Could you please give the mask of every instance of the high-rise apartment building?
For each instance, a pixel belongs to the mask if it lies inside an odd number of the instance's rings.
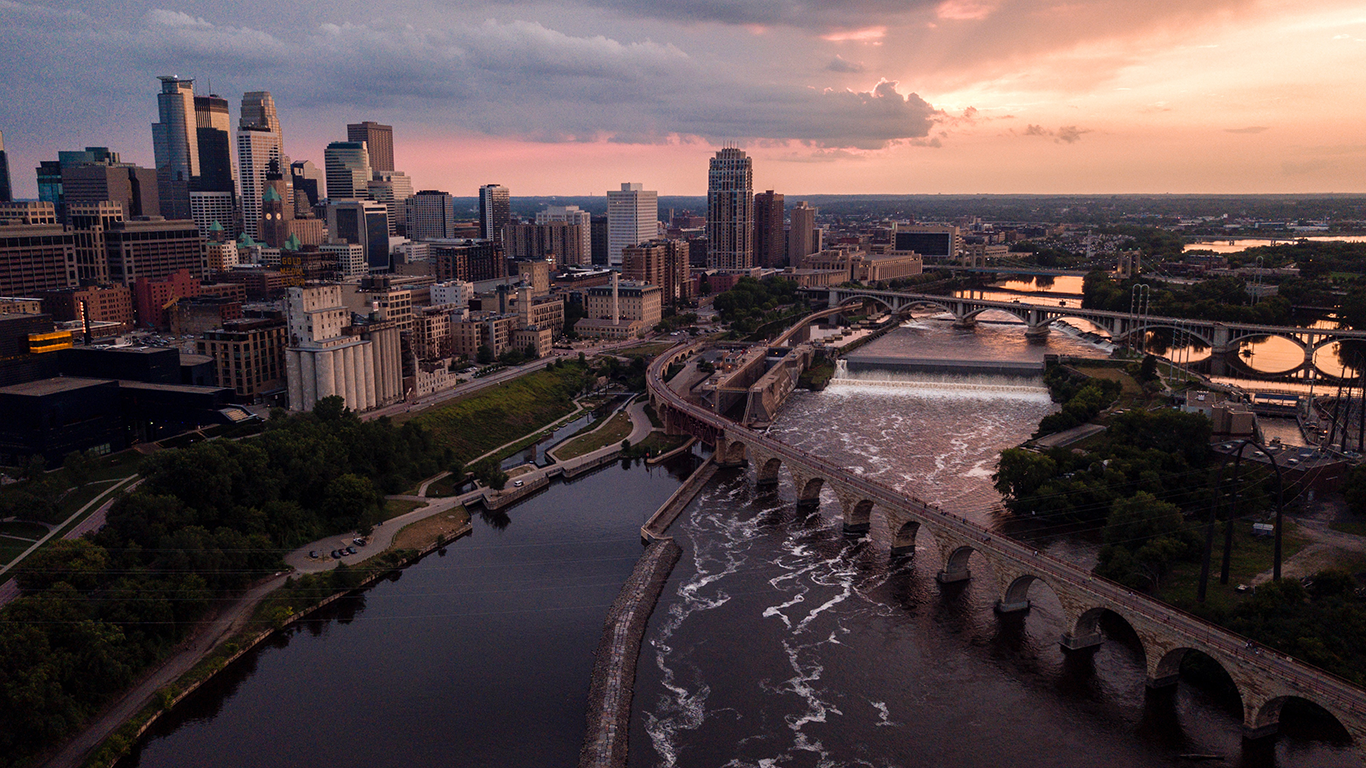
[[[668,307],[676,302],[690,298],[686,289],[689,265],[688,243],[680,240],[655,239],[624,248],[621,276],[629,281],[660,286],[663,304]]]
[[[581,249],[583,237],[580,225],[563,222],[549,222],[540,224],[511,224],[506,227],[505,251],[509,259],[517,260],[544,260],[552,256],[557,267],[582,265],[588,261]]]
[[[369,182],[372,175],[369,156],[366,146],[363,142],[332,142],[327,146],[324,156],[327,188],[330,200],[357,199],[366,199]]]
[[[504,227],[510,222],[510,194],[508,188],[495,184],[489,184],[481,187],[479,191],[479,218],[482,238],[502,244]]]
[[[13,197],[12,184],[7,153],[4,147],[3,134],[4,133],[0,132],[0,202],[7,202],[12,201]]]
[[[592,238],[591,215],[577,206],[550,206],[536,214],[535,224],[545,224],[555,222],[561,222],[578,225],[581,241],[579,246],[580,260],[576,264],[581,265],[591,264],[592,258]]]
[[[168,219],[190,219],[189,195],[192,181],[200,175],[200,163],[193,79],[183,79],[173,76],[160,76],[161,92],[157,95],[159,122],[152,125],[155,164],[161,209],[161,214]]]
[[[751,268],[754,263],[754,208],[752,160],[739,148],[727,147],[717,152],[710,162],[708,181],[708,207],[706,231],[709,244],[708,265],[713,268],[726,270]]]
[[[755,259],[760,266],[774,268],[783,266],[787,257],[787,245],[784,227],[784,195],[769,190],[755,195],[754,212],[755,216],[754,239],[754,249]]]
[[[283,151],[283,137],[274,102],[270,92],[246,92],[243,96],[237,136],[238,159],[240,178],[240,196],[242,207],[243,230],[254,239],[260,239],[259,224],[261,220],[261,201],[265,186],[265,176],[272,160],[280,167],[286,167],[289,162]]]
[[[199,353],[214,358],[218,386],[234,389],[237,396],[247,402],[259,402],[262,396],[284,388],[286,380],[285,369],[286,324],[283,319],[258,317],[233,320],[224,323],[221,329],[207,331],[197,343]]]
[[[108,284],[110,280],[106,234],[116,222],[122,222],[126,219],[124,205],[107,199],[94,202],[72,202],[68,204],[68,224],[74,238],[77,278],[81,283]]]
[[[608,222],[606,216],[596,216],[591,218],[590,223],[591,253],[591,263],[595,266],[607,266],[609,261],[608,253],[609,249],[608,243],[609,239]]]
[[[362,142],[366,144],[370,162],[370,166],[373,171],[384,171],[391,172],[395,170],[393,151],[393,127],[369,121],[356,124],[347,124],[347,137],[349,142]]]
[[[454,198],[448,193],[435,190],[421,190],[408,199],[405,204],[405,212],[407,235],[411,240],[442,239],[454,237],[456,224],[454,212]]]
[[[815,225],[815,217],[819,209],[809,205],[807,201],[800,201],[792,210],[790,216],[791,223],[788,238],[788,263],[795,267],[800,265],[803,257],[821,250],[820,235]]]
[[[621,190],[607,191],[608,249],[608,265],[614,268],[621,267],[623,248],[653,239],[658,236],[658,213],[657,192],[644,190],[641,183],[621,183]]]

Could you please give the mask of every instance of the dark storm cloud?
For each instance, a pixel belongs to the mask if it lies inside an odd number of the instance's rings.
[[[0,26],[27,18],[34,44],[52,52],[55,71],[23,74],[20,63],[0,64],[0,74],[17,78],[9,88],[36,94],[57,84],[74,81],[98,62],[106,76],[150,97],[155,75],[173,73],[232,81],[242,90],[271,89],[282,108],[345,106],[402,110],[412,121],[543,141],[615,140],[639,143],[665,141],[681,135],[717,140],[758,138],[805,142],[818,147],[879,148],[895,140],[925,137],[937,112],[916,95],[900,96],[888,82],[864,92],[819,89],[797,82],[755,83],[711,56],[693,56],[671,44],[648,40],[623,42],[603,35],[575,36],[529,21],[454,24],[429,29],[403,24],[323,24],[285,36],[250,27],[216,23],[178,11],[151,9],[132,27],[111,30],[78,23],[56,35],[42,32],[47,9],[0,0]]]

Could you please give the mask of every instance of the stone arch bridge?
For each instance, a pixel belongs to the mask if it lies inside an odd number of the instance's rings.
[[[1315,354],[1323,347],[1340,340],[1366,340],[1366,330],[1323,329],[1207,321],[1008,301],[1001,301],[864,289],[863,288],[804,289],[812,299],[825,299],[830,309],[873,301],[895,314],[907,313],[913,309],[931,307],[952,314],[958,324],[971,325],[983,311],[996,310],[1012,314],[1026,324],[1026,336],[1046,336],[1053,321],[1069,317],[1082,319],[1105,329],[1116,343],[1143,332],[1162,329],[1178,330],[1204,343],[1216,354],[1235,352],[1241,341],[1268,336],[1284,338],[1297,345],[1305,354],[1305,365],[1312,365]]]
[[[646,373],[651,402],[671,433],[688,433],[715,447],[715,459],[721,466],[754,466],[758,485],[777,486],[781,472],[789,473],[797,491],[799,508],[819,506],[821,491],[829,489],[841,504],[845,533],[857,536],[868,531],[873,516],[882,515],[893,538],[893,553],[913,551],[918,536],[930,535],[941,558],[938,580],[946,584],[972,578],[968,560],[976,552],[990,567],[997,596],[996,611],[1007,613],[1029,609],[1028,590],[1038,582],[1053,591],[1062,607],[1066,629],[1059,642],[1070,652],[1098,646],[1103,640],[1097,623],[1103,614],[1114,614],[1129,624],[1140,639],[1146,656],[1148,685],[1155,688],[1176,684],[1182,657],[1191,652],[1202,652],[1224,668],[1237,687],[1243,705],[1245,736],[1256,738],[1276,733],[1283,703],[1298,698],[1322,707],[1342,724],[1361,749],[1366,749],[1366,691],[1317,668],[1251,645],[1245,638],[1035,550],[917,498],[864,478],[849,470],[734,423],[682,398],[661,377],[671,363],[701,350],[700,344],[676,348],[659,356]]]

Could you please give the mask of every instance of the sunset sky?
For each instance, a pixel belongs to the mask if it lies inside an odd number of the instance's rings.
[[[711,151],[735,143],[755,157],[755,185],[796,195],[815,193],[1147,193],[1366,192],[1366,7],[1359,1],[1300,2],[1233,0],[943,0],[564,0],[552,3],[335,0],[326,3],[238,0],[0,0],[0,122],[18,196],[36,196],[34,167],[60,150],[106,144],[138,164],[151,165],[158,74],[177,74],[230,99],[234,120],[243,90],[270,90],[279,106],[288,155],[320,164],[325,143],[345,138],[345,123],[367,119],[394,124],[396,164],[421,188],[473,196],[481,183],[502,182],[516,195],[600,195],[624,181],[639,181],[663,194],[703,194]]]

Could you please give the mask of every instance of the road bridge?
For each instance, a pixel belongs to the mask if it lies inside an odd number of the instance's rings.
[[[824,490],[830,490],[841,506],[845,534],[858,537],[867,532],[875,513],[885,518],[895,553],[913,553],[918,536],[929,534],[940,556],[939,582],[948,584],[973,578],[968,562],[975,552],[989,567],[1001,614],[1028,610],[1030,589],[1040,584],[1055,593],[1064,613],[1063,648],[1071,652],[1095,647],[1103,642],[1098,620],[1109,613],[1128,623],[1139,637],[1146,658],[1148,686],[1158,688],[1176,684],[1182,659],[1191,652],[1204,653],[1230,675],[1242,700],[1245,736],[1254,739],[1276,733],[1283,704],[1295,698],[1319,705],[1339,721],[1361,749],[1366,743],[1366,691],[1325,671],[1256,646],[1243,637],[1092,574],[1071,563],[1040,552],[918,498],[867,479],[850,470],[736,424],[684,399],[664,382],[663,373],[673,363],[702,349],[700,343],[673,349],[657,357],[646,373],[651,402],[671,433],[692,435],[715,447],[714,459],[723,466],[753,465],[758,485],[774,487],[783,471],[789,472],[797,493],[799,507],[815,508]]]
[[[934,308],[952,314],[959,325],[971,326],[984,311],[995,310],[1013,315],[1026,324],[1026,336],[1044,336],[1052,323],[1065,318],[1083,319],[1105,330],[1116,343],[1151,330],[1168,329],[1180,332],[1201,342],[1217,354],[1235,353],[1241,341],[1271,336],[1287,339],[1304,351],[1304,366],[1312,366],[1315,355],[1324,347],[1341,340],[1366,340],[1366,330],[1328,329],[1235,323],[1158,316],[1032,303],[887,291],[855,287],[847,288],[802,289],[814,300],[825,299],[830,308],[873,302],[896,314],[904,314],[916,309]]]

